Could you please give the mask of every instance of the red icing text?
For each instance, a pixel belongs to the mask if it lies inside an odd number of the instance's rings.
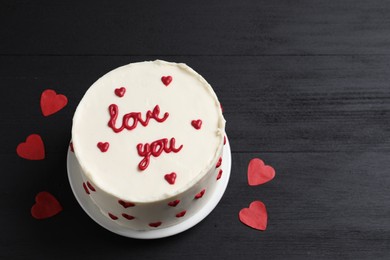
[[[137,145],[137,150],[139,155],[143,157],[144,157],[138,166],[141,171],[145,170],[148,166],[150,161],[150,156],[159,157],[163,151],[166,153],[174,152],[175,153],[179,152],[183,147],[183,145],[180,145],[177,149],[175,146],[175,138],[171,138],[168,144],[168,140],[167,138],[163,138],[155,141],[150,144],[148,143],[143,144],[141,143]]]
[[[122,120],[122,124],[119,128],[114,125],[116,125],[116,121],[119,113],[119,109],[117,105],[112,103],[109,107],[110,121],[109,119],[108,126],[116,133],[118,133],[122,131],[126,128],[128,130],[132,130],[137,127],[138,122],[145,127],[149,124],[150,119],[153,119],[160,123],[165,121],[168,117],[170,113],[164,113],[163,117],[159,118],[160,109],[158,105],[154,107],[153,111],[148,110],[146,113],[145,120],[143,120],[140,112],[132,112],[124,115]],[[131,119],[133,120],[129,123],[130,118]]]

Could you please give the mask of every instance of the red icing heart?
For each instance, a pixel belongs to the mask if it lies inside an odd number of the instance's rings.
[[[221,178],[223,171],[224,170],[220,169],[218,175],[217,176],[217,180],[219,180]]]
[[[194,198],[197,199],[198,199],[202,198],[205,192],[205,189],[202,190],[202,191],[197,194],[196,194]]]
[[[186,210],[183,211],[177,214],[176,215],[177,218],[181,218],[182,217],[186,214]]]
[[[95,189],[90,182],[87,181],[87,185],[89,189],[95,192],[96,190]]]
[[[115,89],[115,91],[114,91],[117,96],[119,97],[123,97],[126,91],[126,88],[122,87],[120,88]]]
[[[246,225],[255,229],[262,230],[262,231],[266,230],[267,224],[267,219],[268,217],[265,205],[260,201],[255,201],[250,204],[249,208],[245,208],[240,210],[239,215],[239,217],[240,221]]]
[[[152,227],[158,227],[163,223],[161,222],[155,222],[153,223],[149,223],[149,226]]]
[[[83,182],[83,187],[85,191],[88,195],[90,194],[89,190],[86,184]]]
[[[32,206],[31,211],[32,216],[37,219],[43,219],[51,217],[57,214],[63,210],[62,206],[60,204],[56,198],[51,194],[49,192],[43,191],[37,194],[35,198],[36,203]]]
[[[164,177],[167,182],[172,185],[174,184],[177,176],[176,173],[172,172],[173,173],[168,174],[167,173]]]
[[[222,157],[220,157],[216,165],[216,168],[220,167],[222,163]]]
[[[180,200],[174,200],[176,201],[169,202],[168,205],[172,207],[176,207],[180,202]]]
[[[130,220],[132,220],[136,217],[126,214],[127,213],[123,213],[122,216],[127,219]]]
[[[248,166],[248,173],[247,171],[248,182],[250,186],[254,186],[258,185],[263,184],[270,181],[274,178],[275,174],[275,170],[270,166],[269,165],[265,165],[263,161],[259,158],[255,158],[250,161],[250,162]]]
[[[191,124],[194,128],[198,130],[200,129],[202,125],[202,121],[199,119],[197,120],[192,120]]]
[[[122,200],[118,200],[118,203],[124,207],[124,208],[133,207],[135,206],[135,204],[130,202],[126,202]]]
[[[100,152],[105,152],[107,151],[109,147],[109,143],[107,142],[99,142],[97,145],[97,147],[102,151]]]
[[[225,146],[226,142],[226,136],[224,136],[224,141],[223,143]]]
[[[74,152],[74,147],[72,142],[70,142],[69,147],[70,147],[70,151],[73,152]]]
[[[66,96],[61,94],[57,94],[54,90],[48,89],[44,91],[43,91],[41,95],[41,99],[40,102],[42,112],[44,116],[48,116],[53,114],[57,112],[66,106],[68,102],[68,100]]]
[[[113,220],[117,220],[119,218],[111,213],[108,213],[109,217]]]
[[[170,76],[162,76],[161,80],[165,86],[167,86],[172,82],[173,78]]]
[[[32,134],[27,137],[26,142],[20,143],[17,147],[16,151],[19,156],[25,159],[32,160],[41,160],[45,158],[45,151],[43,142],[39,134]]]

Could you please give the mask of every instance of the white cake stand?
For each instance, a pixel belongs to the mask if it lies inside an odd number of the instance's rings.
[[[174,235],[184,231],[194,226],[205,218],[216,207],[226,190],[230,175],[231,169],[231,151],[228,138],[226,136],[226,143],[223,149],[223,162],[222,167],[223,173],[221,178],[213,194],[208,202],[194,215],[179,224],[164,228],[154,230],[140,231],[134,230],[121,225],[114,222],[102,214],[98,207],[86,196],[81,184],[82,182],[80,167],[73,153],[68,150],[67,161],[67,168],[70,185],[77,200],[83,209],[93,220],[106,229],[114,233],[127,237],[141,239],[153,239],[166,237]]]

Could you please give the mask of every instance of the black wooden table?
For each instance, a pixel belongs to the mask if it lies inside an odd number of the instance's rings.
[[[1,222],[0,259],[261,259],[390,259],[390,2],[384,0],[368,1],[359,0],[321,1],[199,1],[98,1],[78,2],[62,1],[0,1],[0,33],[1,161],[2,165],[0,187]],[[227,133],[231,143],[233,163],[229,185],[223,198],[215,210],[197,226],[175,236],[154,240],[136,240],[123,237],[103,229],[86,215],[73,196],[67,177],[66,156],[73,114],[78,103],[89,86],[103,74],[116,67],[132,62],[155,59],[186,63],[205,77],[214,88],[223,105],[227,122]],[[269,216],[267,231],[259,232],[239,223],[238,212],[254,200],[261,200],[266,204]],[[64,209],[59,215],[45,220],[36,220],[29,215],[35,194],[45,189],[57,197]],[[276,169],[276,179],[256,188],[247,186],[246,172],[249,159],[259,157]],[[30,161],[17,157],[15,147],[31,133],[40,133],[46,144],[46,160]],[[40,93],[48,87],[68,96],[69,102],[64,109],[50,117],[42,117],[39,105]]]

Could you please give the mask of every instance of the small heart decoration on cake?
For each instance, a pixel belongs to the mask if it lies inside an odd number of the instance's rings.
[[[216,179],[219,180],[222,176],[223,171],[221,168],[219,171]]]
[[[94,192],[97,191],[95,189],[89,181],[87,181],[87,185],[90,190]]]
[[[128,220],[132,220],[136,217],[126,214],[126,213],[122,213],[122,216]]]
[[[175,172],[171,172],[173,173],[168,174],[167,173],[164,177],[167,182],[172,185],[174,184],[177,176]]]
[[[202,120],[198,119],[199,120],[193,120],[191,121],[191,125],[196,129],[198,130],[201,129],[202,124]]]
[[[162,76],[161,80],[165,86],[167,86],[172,82],[173,78],[170,76]]]
[[[216,167],[216,168],[220,167],[222,163],[222,158],[221,156],[217,162]]]
[[[163,222],[152,222],[154,223],[149,223],[150,228],[151,227],[155,227],[155,228],[160,226],[162,223]]]
[[[59,111],[67,105],[68,101],[67,97],[66,96],[61,94],[57,94],[54,90],[50,89],[46,89],[46,90],[42,92],[41,97],[40,103],[41,107],[41,110],[44,116],[48,116],[53,114]]]
[[[258,158],[254,158],[249,162],[247,175],[248,179],[248,182],[250,186],[256,186],[271,181],[275,176],[275,171],[272,166],[267,165],[266,166],[262,160]]]
[[[241,209],[239,213],[239,218],[242,223],[248,226],[258,230],[262,230],[262,231],[266,230],[268,217],[266,208],[263,202],[259,201],[253,201],[248,208]]]
[[[42,138],[37,134],[32,134],[27,137],[25,142],[19,144],[16,149],[17,154],[22,158],[30,160],[43,160],[45,157],[45,153],[44,144]]]
[[[118,217],[111,213],[108,213],[109,217],[113,220],[117,220],[118,218]]]
[[[85,182],[83,182],[83,187],[85,191],[88,195],[90,194],[89,190]]]
[[[69,147],[70,147],[70,151],[73,152],[74,152],[74,147],[72,142],[70,142]]]
[[[132,207],[136,206],[135,205],[135,204],[130,202],[122,201],[124,200],[120,200],[117,202],[125,208]]]
[[[115,91],[114,91],[116,96],[121,97],[123,97],[126,91],[126,88],[122,87],[120,88],[115,89]]]
[[[176,214],[176,217],[179,218],[183,217],[186,213],[186,210],[185,210],[181,212]]]
[[[107,151],[109,147],[109,143],[107,142],[99,142],[97,145],[97,146],[100,150],[101,152],[105,152]]]
[[[168,205],[172,207],[176,207],[180,202],[180,200],[175,200],[168,203]]]
[[[36,203],[32,206],[31,210],[31,214],[34,218],[39,219],[45,219],[53,216],[57,214],[63,210],[62,206],[61,205],[58,201],[53,195],[46,191],[42,191],[37,194],[35,198]]]
[[[202,191],[197,194],[196,194],[194,198],[197,199],[198,199],[202,198],[205,192],[205,189],[202,190]]]

